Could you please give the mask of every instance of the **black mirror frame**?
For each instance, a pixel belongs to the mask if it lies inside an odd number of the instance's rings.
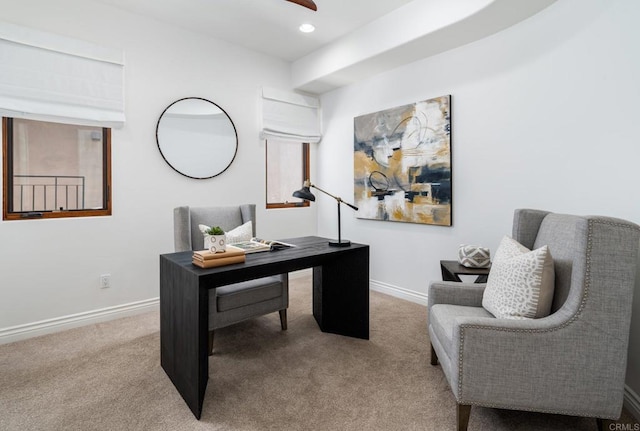
[[[186,97],[177,100],[168,105],[163,111],[158,119],[156,126],[156,142],[161,156],[170,167],[179,174],[192,179],[209,179],[218,176],[226,171],[233,162],[237,154],[239,144],[237,130],[233,121],[225,110],[216,103],[204,98],[198,97]],[[235,136],[235,150],[233,156],[226,167],[219,172],[213,175],[205,177],[195,177],[182,172],[174,167],[167,159],[161,149],[158,133],[161,120],[164,114],[174,105],[179,102],[186,100],[192,100],[194,99],[201,100],[212,104],[222,111],[232,125]]]

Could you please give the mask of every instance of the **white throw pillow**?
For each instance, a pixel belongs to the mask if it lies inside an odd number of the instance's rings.
[[[242,225],[237,227],[230,231],[226,232],[226,240],[227,244],[231,244],[245,241],[249,241],[253,236],[252,222],[248,221]]]
[[[483,296],[482,306],[497,318],[520,319],[545,317],[550,313],[555,285],[555,274],[553,260],[547,245],[531,251],[510,237],[504,236],[495,254]]]

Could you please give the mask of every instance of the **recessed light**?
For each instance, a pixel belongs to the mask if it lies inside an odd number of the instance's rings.
[[[304,33],[310,33],[314,31],[315,29],[315,27],[311,24],[307,23],[303,23],[305,24],[300,25],[299,30]]]

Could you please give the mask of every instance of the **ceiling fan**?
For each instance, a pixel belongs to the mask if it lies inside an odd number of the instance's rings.
[[[317,7],[313,0],[285,0],[294,3],[312,10],[317,12]]]

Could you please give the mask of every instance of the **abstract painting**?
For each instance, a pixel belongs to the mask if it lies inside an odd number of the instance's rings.
[[[354,177],[355,205],[359,207],[357,218],[450,226],[452,221],[451,176],[451,126],[450,95],[439,97],[354,118]]]

